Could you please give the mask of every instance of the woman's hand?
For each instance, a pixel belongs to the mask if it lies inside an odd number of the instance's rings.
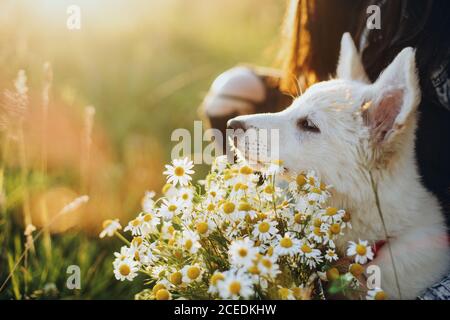
[[[266,98],[266,89],[263,81],[251,68],[242,66],[233,68],[219,75],[212,84],[210,89],[203,103],[203,112],[210,118],[231,118],[238,115],[251,114],[256,112],[256,105],[262,103]]]

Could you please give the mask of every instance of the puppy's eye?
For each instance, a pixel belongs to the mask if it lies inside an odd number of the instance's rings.
[[[297,124],[300,130],[306,131],[316,133],[320,133],[320,129],[309,119],[307,118],[303,118],[299,120]]]

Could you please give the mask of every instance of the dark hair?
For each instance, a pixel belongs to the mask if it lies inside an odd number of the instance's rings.
[[[448,58],[450,51],[450,2],[446,0],[430,0],[426,1],[420,0],[369,0],[367,6],[373,4],[380,6],[381,12],[381,30],[372,30],[368,33],[367,46],[362,55],[363,64],[370,79],[374,81],[402,49],[409,46],[416,48],[416,61],[421,83],[422,92],[429,98],[435,97],[435,91],[431,84],[431,73]],[[367,15],[362,13],[355,36],[358,42],[365,33]]]
[[[416,56],[422,90],[427,95],[434,96],[434,90],[431,85],[431,72],[448,57],[450,45],[450,1],[445,0],[333,0],[291,0],[291,4],[286,15],[285,22],[284,44],[280,53],[285,74],[282,84],[282,89],[293,94],[298,93],[296,79],[300,78],[302,86],[306,87],[317,81],[326,80],[330,75],[334,74],[339,54],[339,45],[342,34],[347,31],[351,32],[357,45],[365,33],[368,15],[366,11],[369,5],[379,5],[381,10],[381,30],[370,30],[367,40],[368,45],[362,56],[363,63],[370,79],[375,80],[382,71],[404,47],[411,46],[417,49]]]
[[[339,45],[342,34],[356,23],[348,17],[353,13],[359,14],[361,5],[366,1],[344,0],[291,0],[285,16],[283,27],[283,40],[279,56],[279,61],[285,73],[281,83],[281,89],[294,95],[299,93],[298,80],[303,89],[318,81],[324,80],[334,73],[339,52]]]

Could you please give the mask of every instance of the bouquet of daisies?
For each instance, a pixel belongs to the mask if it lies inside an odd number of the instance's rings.
[[[115,256],[113,264],[115,277],[119,280],[132,280],[141,272],[148,278],[148,288],[135,296],[139,299],[324,299],[324,286],[333,293],[351,293],[353,297],[362,297],[361,283],[358,279],[364,270],[363,264],[373,258],[373,252],[365,241],[351,242],[347,251],[350,258],[338,256],[335,243],[351,227],[349,214],[343,209],[327,206],[331,187],[322,182],[313,171],[300,173],[287,178],[281,163],[272,163],[260,173],[242,161],[231,165],[224,156],[216,159],[208,176],[197,185],[192,183],[193,165],[188,159],[174,160],[172,164],[166,166],[167,183],[162,190],[164,196],[155,201],[153,192],[147,192],[143,200],[142,212],[122,230],[131,233],[131,241],[119,232],[121,226],[117,220],[106,220],[100,237],[116,235],[126,243]],[[382,298],[383,292],[378,288],[369,293],[369,298]],[[350,260],[351,264],[339,267],[340,258]]]

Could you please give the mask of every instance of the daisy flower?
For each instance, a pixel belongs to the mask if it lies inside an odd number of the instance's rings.
[[[166,289],[159,289],[155,294],[155,299],[158,300],[171,300],[172,298],[172,296],[170,292]]]
[[[306,263],[310,268],[314,268],[316,265],[322,261],[321,252],[320,250],[316,249],[315,249],[313,245],[306,242],[307,241],[302,241],[302,243],[300,247],[300,255],[302,259],[302,261]]]
[[[215,183],[211,183],[209,187],[206,191],[207,199],[207,201],[214,203],[216,203],[220,200],[224,198],[226,194],[226,191],[219,186],[219,185]]]
[[[154,199],[153,199],[155,195],[155,192],[151,191],[146,191],[144,196],[142,200],[142,208],[144,212],[148,212],[149,213],[153,211],[155,203]]]
[[[261,240],[259,241],[265,242],[271,239],[278,233],[278,229],[276,228],[277,222],[266,219],[257,223],[254,228],[252,234],[255,238]]]
[[[326,190],[322,190],[321,188],[313,187],[315,188],[311,188],[310,192],[308,194],[308,201],[311,203],[317,202],[317,203],[321,204],[325,203],[329,196],[329,192]]]
[[[104,238],[107,234],[108,237],[112,237],[115,233],[118,230],[122,229],[122,227],[119,222],[119,219],[116,219],[112,220],[105,220],[103,223],[103,229],[99,235],[100,238]]]
[[[299,252],[301,242],[297,239],[290,233],[288,232],[287,231],[283,237],[279,235],[277,237],[277,244],[276,244],[274,253],[278,256],[288,255],[291,256]]]
[[[283,161],[281,160],[275,160],[273,161],[272,161],[266,170],[264,174],[266,175],[264,176],[272,176],[279,175],[284,173]]]
[[[125,246],[122,246],[120,250],[120,252],[115,252],[114,254],[115,258],[116,256],[115,263],[118,263],[124,260],[128,259],[132,259],[132,253],[129,247]]]
[[[248,216],[249,217],[252,219],[256,217],[257,213],[252,205],[246,200],[241,200],[238,205],[238,209],[237,207],[239,217],[244,218]]]
[[[194,173],[193,169],[193,162],[188,160],[188,158],[183,159],[175,159],[172,161],[172,165],[166,165],[166,170],[162,173],[168,176],[167,182],[176,185],[178,184],[182,186],[187,186],[192,179],[190,175]]]
[[[215,172],[222,173],[228,166],[228,162],[227,155],[223,155],[215,158],[212,165],[212,171],[217,171]]]
[[[335,251],[334,249],[327,249],[325,255],[324,254],[325,259],[329,262],[337,261],[338,260],[338,256]]]
[[[216,270],[212,276],[211,276],[209,284],[208,293],[215,294],[217,294],[219,290],[218,289],[218,282],[224,280],[224,274]]]
[[[239,219],[239,215],[238,206],[234,201],[229,200],[224,202],[221,207],[221,211],[225,219],[231,221],[235,221],[235,220]]]
[[[298,201],[302,196],[304,196],[305,192],[303,189],[306,183],[307,179],[305,174],[301,173],[300,173],[295,176],[291,177],[290,181],[288,185],[288,190],[292,195],[294,199]]]
[[[345,214],[345,210],[340,210],[334,207],[329,207],[321,211],[321,220],[330,224],[339,223],[341,222]]]
[[[270,201],[275,197],[275,199],[281,195],[281,189],[278,187],[273,185],[273,183],[269,181],[265,181],[263,185],[260,187],[261,193],[261,194],[265,200]]]
[[[368,245],[368,241],[365,241],[359,240],[358,244],[352,241],[349,241],[349,246],[347,249],[347,256],[355,256],[355,262],[357,263],[364,264],[374,258],[374,254],[371,247]]]
[[[185,207],[192,207],[192,201],[194,197],[194,192],[192,189],[192,188],[185,187],[178,190],[178,197],[180,201],[181,204]]]
[[[184,230],[180,239],[180,246],[185,250],[191,254],[195,254],[201,246],[199,242],[200,238],[196,233],[189,230]]]
[[[229,248],[230,263],[236,266],[243,266],[248,268],[252,265],[258,253],[258,248],[254,247],[253,241],[248,238],[241,240],[237,240],[233,241]]]
[[[161,229],[161,238],[167,240],[173,238],[175,231],[175,229],[170,221],[167,221],[163,223]]]
[[[263,276],[267,276],[273,279],[275,279],[279,273],[281,273],[279,266],[276,262],[277,258],[265,256],[260,259],[259,259],[257,267],[259,271],[260,269],[260,274]]]
[[[138,263],[135,261],[131,259],[125,259],[114,265],[114,274],[117,280],[123,281],[126,280],[131,281],[137,276],[138,268]]]
[[[157,279],[162,279],[166,276],[167,270],[167,266],[160,265],[152,267],[150,273],[152,278]]]
[[[201,280],[203,272],[202,268],[197,264],[193,264],[195,265],[188,265],[184,266],[181,270],[182,276],[182,282],[187,283],[197,282]]]
[[[378,288],[372,288],[374,289],[370,289],[367,293],[366,299],[369,300],[383,300],[387,299],[387,295],[386,294],[382,289]]]
[[[129,222],[128,224],[124,229],[124,231],[131,231],[131,234],[134,236],[143,234],[142,233],[141,229],[142,223],[142,219],[141,217],[137,217]]]
[[[200,236],[201,237],[208,237],[217,227],[215,223],[212,220],[205,217],[196,221],[195,225],[195,229],[196,231]]]
[[[160,215],[167,220],[171,220],[174,216],[179,214],[182,210],[182,206],[181,202],[177,199],[164,199],[159,211]]]
[[[251,277],[246,273],[241,270],[230,270],[223,273],[224,278],[223,280],[219,280],[217,285],[220,297],[224,299],[231,299],[236,300],[240,298],[248,298],[254,294],[253,285]]]
[[[146,213],[141,213],[139,217],[140,217],[141,221],[141,225],[140,229],[143,235],[146,235],[157,231],[157,226],[158,226],[160,222],[160,218],[153,213],[148,212]]]

